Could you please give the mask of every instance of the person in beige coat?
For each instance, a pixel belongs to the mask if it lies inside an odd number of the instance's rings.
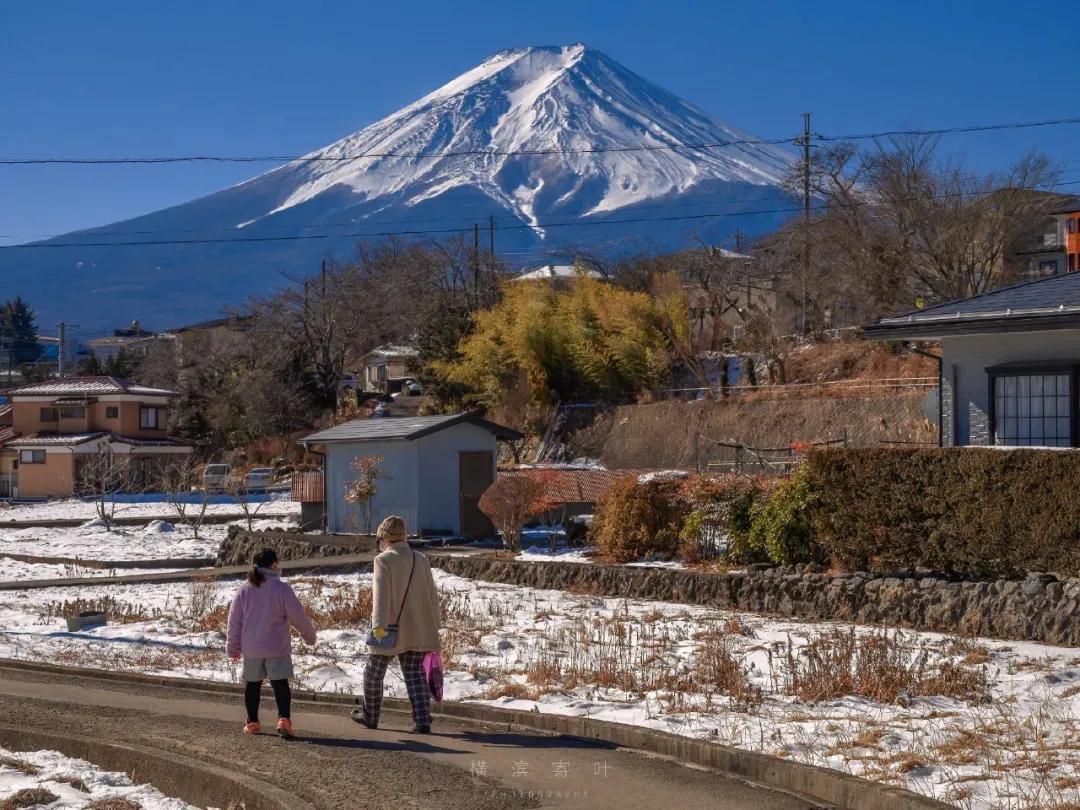
[[[415,733],[429,733],[431,725],[430,693],[421,667],[425,653],[442,649],[439,634],[441,615],[438,595],[427,558],[412,549],[406,541],[407,534],[405,522],[400,516],[391,516],[382,521],[376,532],[380,545],[384,550],[374,559],[372,633],[378,640],[385,638],[389,626],[398,625],[397,643],[391,648],[369,647],[364,676],[364,692],[360,708],[351,713],[355,721],[371,729],[377,728],[380,715],[384,678],[391,658],[397,656],[411,704]]]

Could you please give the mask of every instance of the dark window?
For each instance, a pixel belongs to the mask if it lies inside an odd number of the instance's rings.
[[[1068,272],[1075,272],[1077,269],[1076,263],[1077,255],[1069,253],[1068,258]]]
[[[19,459],[21,465],[32,464],[44,464],[46,460],[46,450],[20,450]]]
[[[85,407],[81,406],[72,406],[70,407],[64,407],[60,408],[60,418],[65,419],[83,419],[86,415]]]
[[[164,409],[152,407],[145,407],[140,409],[140,428],[145,429],[160,429],[164,428]]]
[[[54,407],[46,407],[40,409],[40,422],[57,422],[59,419],[59,410]]]
[[[1070,233],[1075,233],[1076,231],[1077,220],[1071,218],[1067,220],[1067,231]]]
[[[105,418],[110,419],[114,419],[119,418],[119,410],[118,406],[107,406],[105,410]]]
[[[1071,391],[1072,373],[1065,371],[1060,372],[999,374],[993,376],[992,388],[993,392],[994,444],[1008,446],[1053,446],[1066,447],[1071,445],[1072,431],[1073,399]]]
[[[379,366],[377,370],[377,381],[386,381],[387,377],[387,366]]]

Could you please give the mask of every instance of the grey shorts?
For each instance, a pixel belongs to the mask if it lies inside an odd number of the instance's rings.
[[[294,672],[291,654],[286,656],[264,657],[243,657],[242,676],[244,681],[251,682],[266,680],[276,680],[294,678]]]

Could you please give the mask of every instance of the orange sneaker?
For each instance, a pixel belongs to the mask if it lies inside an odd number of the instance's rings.
[[[294,731],[290,719],[284,718],[279,718],[276,729],[279,736],[284,739],[294,739]]]
[[[252,735],[257,734],[261,732],[261,724],[258,722],[248,722],[243,729],[243,733],[248,735]]]

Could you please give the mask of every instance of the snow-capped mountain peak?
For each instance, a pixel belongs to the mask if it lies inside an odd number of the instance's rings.
[[[268,217],[307,202],[333,189],[349,192],[355,201],[393,200],[396,206],[410,207],[463,187],[475,188],[538,229],[541,217],[570,211],[585,216],[613,211],[648,200],[680,194],[707,181],[778,186],[791,165],[791,155],[771,145],[746,143],[720,148],[697,149],[672,147],[754,140],[749,134],[714,120],[697,108],[637,76],[604,55],[579,43],[566,46],[520,48],[502,51],[396,113],[253,182],[275,179],[290,187],[279,204],[264,215]],[[340,163],[327,160],[361,156]]]

